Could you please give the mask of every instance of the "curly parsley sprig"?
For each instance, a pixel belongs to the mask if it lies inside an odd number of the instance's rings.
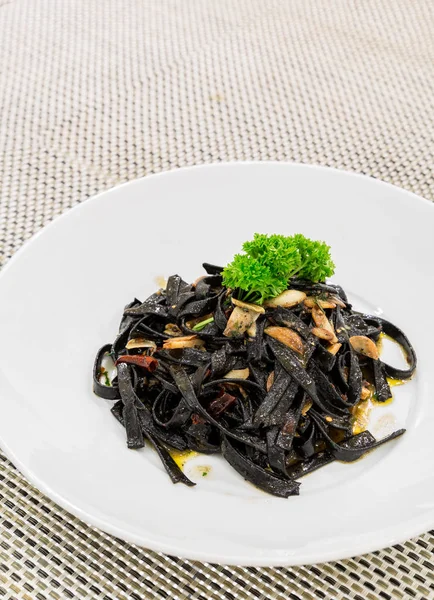
[[[312,240],[300,234],[290,236],[261,234],[255,233],[253,240],[245,242],[242,247],[244,254],[236,254],[232,262],[223,269],[223,284],[230,288],[238,290],[238,298],[247,301],[261,303],[278,295],[288,288],[288,282],[293,276],[315,282],[323,281],[334,273],[335,266],[330,255],[330,248],[325,242]]]

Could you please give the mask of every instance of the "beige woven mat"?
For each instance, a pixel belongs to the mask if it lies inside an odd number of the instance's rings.
[[[87,197],[121,182],[161,170],[205,162],[239,159],[285,160],[318,163],[369,174],[434,199],[433,157],[434,147],[434,12],[431,0],[0,0],[0,183],[2,187],[0,237],[2,262],[46,222]],[[225,568],[179,560],[134,547],[87,527],[39,493],[3,458],[0,462],[0,597],[44,600],[69,598],[128,599],[331,599],[383,600],[434,598],[434,531],[393,548],[350,560],[302,568]]]

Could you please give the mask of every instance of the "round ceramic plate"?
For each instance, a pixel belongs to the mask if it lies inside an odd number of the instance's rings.
[[[434,295],[434,206],[413,194],[369,178],[325,168],[281,163],[233,163],[188,168],[152,176],[117,187],[88,200],[52,223],[23,247],[0,275],[0,446],[31,482],[59,504],[88,523],[124,539],[162,552],[209,562],[250,565],[290,565],[339,559],[377,549],[423,532],[434,525],[434,418],[432,354],[434,331],[429,302]],[[335,463],[303,478],[300,496],[283,499],[268,496],[247,483],[219,457],[197,457],[186,463],[186,473],[199,484],[193,489],[171,483],[150,446],[138,451],[127,450],[124,431],[110,414],[110,403],[92,394],[91,372],[96,349],[114,338],[124,305],[135,296],[143,299],[158,287],[155,279],[179,272],[188,281],[202,274],[202,261],[224,265],[255,232],[291,234],[297,232],[329,242],[337,268],[333,281],[341,283],[355,307],[382,314],[407,332],[419,357],[417,375],[407,385],[397,388],[394,403],[377,409],[369,428],[377,438],[405,425],[405,435],[352,464]],[[208,477],[202,477],[203,467],[210,468]]]

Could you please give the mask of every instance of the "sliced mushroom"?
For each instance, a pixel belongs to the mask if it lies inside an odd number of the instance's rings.
[[[342,346],[342,344],[340,343],[334,343],[327,346],[327,351],[333,355],[336,355]]]
[[[154,341],[145,339],[146,338],[131,338],[126,345],[126,349],[148,348],[155,350],[157,347],[156,343]]]
[[[171,339],[165,340],[163,343],[163,349],[176,349],[197,347],[200,348],[204,346],[204,341],[200,339],[195,335],[191,335],[189,336],[178,337]]]
[[[335,335],[331,332],[330,331],[323,328],[317,327],[313,327],[311,331],[313,335],[321,339],[331,342],[335,339]]]
[[[267,307],[282,307],[289,308],[295,306],[305,300],[306,296],[305,292],[298,290],[290,289],[286,290],[277,296],[268,300],[263,304]]]
[[[272,337],[290,348],[300,354],[304,354],[304,346],[303,342],[301,338],[296,332],[291,329],[287,327],[270,326],[264,329],[264,333]]]
[[[244,334],[257,319],[261,313],[251,310],[247,310],[236,305],[229,318],[225,329],[223,335],[227,337],[239,337],[244,335]]]
[[[375,343],[369,338],[365,336],[353,336],[348,339],[353,349],[358,353],[373,359],[376,360],[379,358],[379,352],[377,347]]]
[[[268,376],[266,383],[266,391],[268,392],[273,384],[274,382],[275,376],[275,372],[273,371],[272,370]]]
[[[309,308],[313,308],[314,306],[318,306],[324,309],[336,308],[337,304],[334,300],[329,300],[321,299],[318,297],[312,296],[308,296],[304,301],[305,306]]]
[[[226,379],[240,379],[244,380],[248,378],[250,373],[250,371],[248,367],[247,368],[241,369],[234,369],[225,374],[224,377]]]
[[[175,337],[183,337],[183,333],[181,329],[174,323],[169,323],[165,325],[164,334],[169,335]]]
[[[237,307],[241,308],[245,310],[252,311],[259,314],[263,314],[265,313],[265,309],[261,306],[257,304],[249,303],[244,302],[232,297],[231,302]]]
[[[323,310],[319,306],[315,305],[312,309],[312,317],[317,327],[322,328],[330,332],[333,336],[331,342],[336,344],[337,340],[333,326],[327,318]]]
[[[257,328],[256,321],[253,321],[251,325],[249,326],[247,330],[246,330],[249,337],[255,337],[256,335]]]
[[[342,308],[346,308],[346,305],[344,301],[340,298],[337,296],[334,295],[330,296],[331,301],[335,303],[336,305],[341,307]]]

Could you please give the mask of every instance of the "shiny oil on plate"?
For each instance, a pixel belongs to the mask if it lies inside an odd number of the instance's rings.
[[[327,168],[280,163],[232,163],[182,169],[137,180],[98,195],[59,218],[23,247],[0,275],[0,446],[28,479],[60,505],[91,524],[128,541],[171,554],[209,562],[248,565],[293,565],[339,559],[374,550],[424,532],[434,525],[434,467],[432,344],[434,324],[425,314],[427,300],[433,296],[434,206],[413,194],[372,179]],[[185,472],[199,483],[194,489],[172,484],[149,446],[137,452],[126,449],[124,432],[109,412],[110,403],[93,395],[91,383],[92,364],[97,347],[114,339],[123,306],[135,296],[143,299],[155,289],[155,280],[177,272],[190,281],[202,273],[201,262],[225,264],[255,232],[291,234],[297,232],[329,242],[337,268],[333,281],[341,283],[356,308],[384,315],[407,333],[418,355],[419,367],[413,381],[394,389],[396,399],[389,405],[375,409],[369,424],[376,438],[402,426],[407,428],[405,435],[353,464],[335,463],[302,479],[301,496],[282,499],[267,496],[246,482],[218,457],[197,456],[185,461]]]

